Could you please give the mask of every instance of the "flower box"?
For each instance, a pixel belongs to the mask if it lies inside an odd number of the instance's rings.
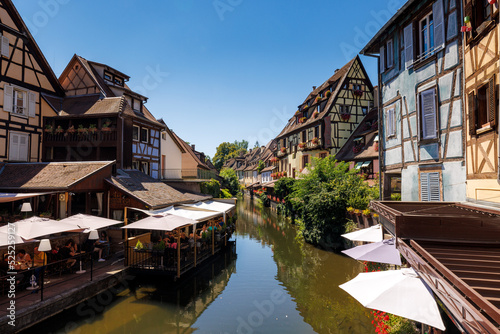
[[[75,133],[76,131],[74,127],[75,126],[73,126],[69,127],[66,131],[68,133]]]
[[[312,116],[315,118],[317,118],[319,115],[320,114],[316,111],[315,111]]]
[[[361,97],[363,95],[363,91],[361,90],[354,90],[353,93],[356,97]]]
[[[320,102],[322,99],[322,97],[321,96],[317,96],[315,100],[316,103]]]
[[[340,115],[341,119],[341,120],[346,121],[348,121],[350,119],[351,115],[352,114],[346,113],[344,113]]]
[[[287,148],[283,147],[280,149],[282,153],[286,153],[286,149]]]

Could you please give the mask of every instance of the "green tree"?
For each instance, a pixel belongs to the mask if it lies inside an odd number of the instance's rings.
[[[212,162],[216,168],[216,169],[220,171],[222,167],[225,163],[229,159],[237,157],[241,154],[245,154],[247,149],[243,147],[246,145],[247,147],[249,143],[243,140],[242,142],[235,141],[235,143],[224,142],[220,144],[217,148],[216,152],[212,160]]]
[[[223,181],[223,187],[227,188],[232,195],[234,196],[238,194],[240,190],[239,181],[235,171],[233,169],[227,168],[223,168],[220,173],[220,177],[222,177]]]
[[[248,141],[244,140],[240,141],[235,141],[234,143],[238,149],[242,149],[246,151],[248,148],[248,143],[249,145]]]
[[[339,248],[342,244],[340,235],[344,232],[344,228],[346,221],[345,213],[348,206],[352,206],[361,209],[366,209],[374,193],[358,174],[353,170],[349,170],[349,163],[341,162],[330,156],[323,159],[313,159],[314,168],[308,168],[310,172],[302,175],[295,183],[293,193],[289,197],[294,209],[302,220],[304,237],[307,242],[327,248]]]
[[[209,180],[211,181],[204,182],[200,184],[200,189],[203,194],[207,194],[212,196],[215,198],[220,198],[221,194],[220,185],[219,181],[218,181],[214,179]]]
[[[260,146],[259,142],[257,140],[255,144],[254,143],[254,148],[259,148]]]
[[[257,170],[258,174],[261,174],[262,170],[265,168],[265,164],[261,159],[258,164]]]

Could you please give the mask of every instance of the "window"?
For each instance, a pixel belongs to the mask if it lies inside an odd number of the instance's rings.
[[[319,126],[315,126],[314,131],[314,137],[319,138],[320,136],[319,130]]]
[[[303,112],[303,117],[308,118],[308,112],[306,111]]]
[[[425,58],[433,54],[434,46],[434,26],[433,17],[432,13],[420,21],[419,28],[419,37],[420,43],[419,56]]]
[[[420,185],[421,201],[441,201],[440,182],[440,172],[430,172],[428,173],[420,173]]]
[[[26,111],[26,99],[26,92],[16,89],[14,89],[14,96],[13,113],[18,114],[25,115]]]
[[[141,169],[139,170],[145,174],[148,174],[149,176],[149,163],[144,161],[140,163]]]
[[[306,155],[304,157],[303,155],[302,162],[303,168],[306,168],[308,163],[309,163],[309,157],[310,156]]]
[[[494,128],[496,124],[496,119],[497,105],[495,76],[493,76],[488,83],[480,87],[477,91],[477,96],[474,96],[474,91],[468,95],[469,112],[468,110],[469,118],[469,132],[471,135],[475,135],[476,131]]]
[[[303,139],[300,141],[305,142],[307,141],[306,132],[306,131],[302,131],[301,138]]]
[[[366,115],[368,111],[368,107],[362,107],[362,111],[363,115]]]
[[[118,85],[123,86],[124,82],[122,78],[115,76],[114,79],[114,83]]]
[[[140,130],[139,126],[135,126],[134,124],[133,129],[133,139],[134,141],[138,141],[139,139],[139,134]]]
[[[319,156],[319,158],[323,159],[327,157],[327,153],[320,153]]]
[[[436,97],[436,93],[435,88],[432,88],[420,93],[419,98],[420,118],[421,132],[420,130],[421,139],[432,139],[437,138],[437,128]]]
[[[1,40],[0,49],[0,55],[8,58],[10,55],[10,48],[9,39],[5,36],[1,36],[0,34],[0,42]]]
[[[387,110],[386,111],[386,134],[387,138],[393,137],[396,136],[396,125],[395,108],[393,107]]]
[[[22,89],[18,87],[9,85],[4,85],[4,103],[3,107],[4,111],[10,112],[19,116],[32,117],[36,117],[36,94]]]
[[[162,140],[166,140],[166,133],[162,133]]]
[[[134,160],[132,163],[132,169],[139,170],[139,161]]]
[[[317,112],[320,113],[321,111],[321,104],[318,104],[317,107]]]
[[[148,141],[148,129],[146,128],[141,128],[140,131],[140,138],[141,142],[143,142],[147,143]]]
[[[11,132],[9,137],[10,141],[9,146],[9,155],[8,159],[11,161],[20,161],[27,162],[28,158],[29,138],[27,134],[17,133]]]
[[[340,114],[349,114],[349,106],[345,105],[339,105],[339,110]]]
[[[109,73],[105,71],[104,74],[104,79],[111,82],[113,81],[113,77],[112,74]]]
[[[387,42],[386,59],[386,67],[387,69],[392,68],[394,64],[393,65],[394,57],[393,41],[392,39]]]

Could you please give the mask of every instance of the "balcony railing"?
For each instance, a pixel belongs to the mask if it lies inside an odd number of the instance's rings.
[[[162,179],[169,180],[192,179],[196,179],[209,180],[218,176],[214,171],[209,170],[195,169],[162,169]]]
[[[65,132],[61,133],[49,132],[45,132],[44,137],[45,143],[53,143],[51,144],[60,143],[83,142],[90,142],[95,144],[99,144],[105,142],[116,142],[118,136],[116,130],[112,130],[108,131],[82,132]]]

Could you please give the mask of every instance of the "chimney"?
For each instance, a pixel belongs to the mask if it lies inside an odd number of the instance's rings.
[[[191,147],[194,152],[195,150],[195,144],[192,144]]]
[[[314,92],[315,89],[316,91],[317,86],[312,86]]]
[[[334,73],[337,73],[339,70],[340,69],[336,69]]]

